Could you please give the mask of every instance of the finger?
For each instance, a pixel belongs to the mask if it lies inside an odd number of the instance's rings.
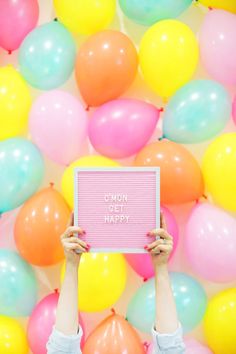
[[[162,211],[160,214],[160,227],[167,231],[167,226],[166,221],[164,215],[164,214]]]
[[[81,250],[83,252],[87,252],[88,250],[88,249],[83,247],[80,245],[76,243],[67,243],[69,244],[64,244],[65,249],[68,250]]]
[[[171,253],[172,249],[172,247],[168,245],[160,245],[156,247],[149,252],[152,253],[157,253],[157,254],[161,252],[167,254]]]
[[[65,239],[64,238],[65,242],[72,243],[77,243],[81,245],[83,247],[87,248],[88,246],[88,244],[84,241],[78,238],[79,237],[72,237],[74,236],[70,237]]]
[[[70,218],[68,222],[67,227],[75,225],[74,224],[74,215],[73,211],[70,215]]]
[[[164,240],[162,239],[155,241],[154,242],[149,244],[144,247],[148,250],[154,249],[153,248],[158,246],[159,245],[163,244]]]
[[[68,227],[62,236],[62,238],[71,237],[72,235],[77,233],[81,235],[85,234],[85,232],[86,231],[82,230],[82,228],[75,226],[72,226]]]
[[[172,240],[172,236],[165,230],[161,228],[157,228],[159,229],[154,229],[149,232],[148,235],[149,236],[159,236],[164,239],[168,240]]]

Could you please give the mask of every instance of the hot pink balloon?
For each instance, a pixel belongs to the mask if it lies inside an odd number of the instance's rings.
[[[154,271],[151,258],[149,254],[126,254],[125,257],[130,266],[133,268],[136,273],[145,279],[148,279],[154,276]],[[172,257],[176,249],[178,242],[178,226],[176,220],[174,216],[170,211],[170,210],[163,206],[160,208],[164,215],[167,225],[168,232],[173,236],[174,244],[173,252],[172,253],[171,257]]]
[[[48,340],[54,326],[56,317],[56,310],[58,302],[59,294],[56,292],[47,296],[39,302],[33,311],[29,320],[28,326],[27,333],[29,344],[31,351],[35,354],[47,354],[46,345]],[[80,324],[84,332],[83,324],[81,320],[81,315],[80,317]],[[82,343],[82,347],[84,343],[84,336],[83,334]]]
[[[186,255],[194,271],[201,276],[209,281],[221,283],[235,281],[236,277],[236,219],[221,209],[208,203],[198,203],[193,209],[191,213],[186,226],[185,245]]]
[[[185,340],[186,350],[186,354],[213,354],[213,352],[208,348],[200,343],[194,339],[187,339]]]
[[[232,114],[235,125],[236,123],[236,96],[235,96],[233,101],[232,110]]]
[[[141,100],[131,99],[117,99],[104,104],[96,110],[89,122],[89,138],[94,148],[101,154],[113,158],[125,158],[137,153],[148,141],[151,137],[154,131],[159,118],[160,111],[154,106]]]
[[[37,0],[2,0],[0,3],[0,46],[6,50],[10,52],[17,49],[20,45],[23,40],[26,36],[36,25],[38,20],[39,14],[39,8]]]
[[[235,42],[236,34],[236,15],[223,10],[212,10],[206,15],[200,32],[200,46],[202,62],[211,76],[217,80],[223,83],[232,85],[236,85],[236,40]]]
[[[32,107],[30,114],[30,132],[32,136],[32,139],[42,152],[57,163],[65,165],[69,164],[78,158],[82,152],[87,134],[87,114],[79,100],[72,95],[66,92],[57,90],[53,90],[43,94],[37,98]]]

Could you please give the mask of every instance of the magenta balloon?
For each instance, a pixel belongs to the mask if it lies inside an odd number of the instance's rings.
[[[233,101],[232,110],[232,114],[235,125],[236,125],[236,96],[235,96]]]
[[[126,254],[125,257],[130,266],[133,268],[136,273],[145,279],[148,279],[154,276],[154,271],[151,258],[149,254]],[[178,242],[178,226],[176,220],[174,216],[169,210],[169,209],[163,206],[160,208],[164,215],[167,225],[168,232],[173,236],[174,244],[173,253],[172,251],[171,257],[172,257],[176,249]]]
[[[101,154],[113,158],[125,158],[137,153],[148,141],[151,137],[154,131],[159,118],[159,110],[154,106],[141,100],[131,99],[117,99],[104,104],[96,110],[89,122],[89,138],[94,148]]]
[[[185,342],[186,348],[186,354],[213,354],[213,352],[208,348],[200,343],[194,339],[187,339],[183,342]]]
[[[20,45],[23,40],[26,36],[36,25],[38,20],[39,14],[39,8],[37,0],[2,0],[0,3],[0,46],[6,50],[10,52],[17,49]]]
[[[60,164],[66,165],[79,158],[83,148],[87,134],[87,114],[79,100],[72,95],[66,92],[57,90],[53,90],[43,94],[37,98],[32,107],[30,114],[30,131],[32,139],[42,152],[51,159]]]
[[[186,226],[185,247],[186,255],[194,271],[201,276],[209,281],[221,283],[235,281],[236,277],[236,219],[229,214],[217,207],[208,203],[198,203],[193,209],[191,213]]]
[[[58,302],[59,294],[56,292],[47,296],[39,302],[33,311],[29,320],[28,326],[27,333],[29,344],[31,351],[35,354],[46,354],[47,352],[46,348],[46,344],[52,331],[53,327],[55,323],[56,315],[56,310]],[[83,324],[81,321],[81,315],[80,317],[80,323],[84,332]],[[84,335],[82,344],[83,346],[84,340]]]
[[[221,82],[226,84],[235,85],[236,83],[236,15],[226,11],[220,10],[214,10],[208,12],[203,22],[200,33],[200,48],[202,61],[208,72],[212,77]]]

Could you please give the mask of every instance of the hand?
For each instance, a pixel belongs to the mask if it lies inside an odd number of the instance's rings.
[[[85,233],[86,232],[79,227],[74,226],[74,216],[72,212],[70,221],[66,230],[61,236],[61,240],[64,251],[65,257],[66,257],[66,261],[70,263],[76,264],[78,265],[80,261],[81,255],[82,254],[77,251],[84,252],[88,252],[90,248],[90,246],[85,242],[76,236],[74,236],[75,234],[84,235]]]
[[[173,239],[171,235],[167,232],[167,228],[163,213],[161,213],[160,218],[160,227],[159,229],[155,229],[149,232],[148,231],[148,236],[155,237],[159,236],[160,238],[151,243],[144,247],[151,255],[153,261],[154,267],[158,267],[161,265],[167,265],[169,257],[173,249]]]

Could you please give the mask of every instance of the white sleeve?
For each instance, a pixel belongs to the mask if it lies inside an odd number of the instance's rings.
[[[79,329],[78,334],[74,335],[66,335],[55,329],[55,326],[50,336],[46,347],[47,349],[47,354],[80,354],[82,353],[80,348],[81,340],[83,333],[82,329],[80,326]]]
[[[153,342],[153,346],[154,350],[153,354],[184,354],[185,352],[185,345],[183,341],[183,333],[181,325],[180,324],[178,328],[175,332],[166,334],[159,333],[155,330],[154,326],[152,330]]]

